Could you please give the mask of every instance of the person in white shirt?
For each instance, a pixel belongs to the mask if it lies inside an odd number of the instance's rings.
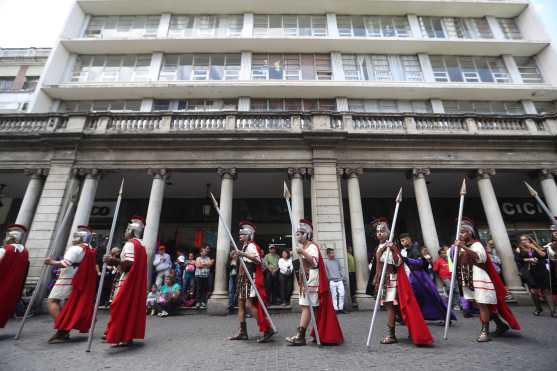
[[[292,279],[293,267],[292,260],[290,256],[290,252],[287,250],[282,250],[281,257],[278,262],[279,272],[280,295],[282,304],[284,306],[286,306],[290,299],[290,294],[292,290]]]
[[[156,274],[157,274],[155,283],[158,288],[162,286],[165,276],[169,273],[172,266],[172,262],[169,254],[166,253],[166,246],[160,244],[159,249],[159,254],[156,254],[153,261],[153,265],[155,269]]]

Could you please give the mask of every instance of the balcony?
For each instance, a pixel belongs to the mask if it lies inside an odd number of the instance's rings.
[[[85,13],[96,15],[110,15],[129,14],[132,8],[135,15],[147,15],[164,13],[185,14],[213,14],[217,8],[220,14],[228,13],[232,14],[246,12],[267,14],[287,12],[293,14],[329,13],[348,14],[402,15],[409,14],[439,16],[467,16],[474,17],[488,14],[498,17],[516,17],[528,6],[528,0],[374,0],[308,0],[304,1],[294,0],[285,0],[273,2],[253,0],[238,0],[232,1],[224,0],[186,1],[164,0],[153,1],[147,0],[78,0],[79,5]]]
[[[385,114],[307,113],[295,112],[273,113],[241,112],[189,113],[112,113],[69,114],[22,114],[16,115],[10,114],[0,115],[0,140],[23,139],[36,137],[61,138],[68,135],[83,135],[87,137],[150,136],[210,135],[219,136],[251,133],[271,135],[301,135],[313,133],[336,133],[350,136],[373,135],[389,136],[486,137],[513,137],[525,139],[524,136],[554,138],[557,134],[557,115],[538,115],[508,116],[471,114],[455,115],[425,114]]]

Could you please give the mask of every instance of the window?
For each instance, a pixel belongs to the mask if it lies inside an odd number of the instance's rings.
[[[360,80],[383,81],[423,81],[423,78],[419,61],[417,56],[379,55],[361,55],[343,54],[342,57],[344,74],[346,80]]]
[[[518,39],[522,39],[522,36],[520,31],[514,19],[512,18],[498,18],[498,21],[506,39],[510,39],[514,40]]]
[[[396,16],[337,16],[337,23],[340,37],[411,37],[411,32],[407,17]]]
[[[38,83],[40,76],[26,76],[25,79],[23,87],[24,90],[35,90],[36,87]]]
[[[443,101],[445,112],[450,114],[467,113],[494,114],[504,114],[519,115],[524,114],[524,109],[521,102],[495,101]]]
[[[480,57],[458,56],[430,56],[434,77],[437,82],[463,82],[478,83],[485,82],[510,83],[509,75],[501,58],[495,57]]]
[[[348,99],[349,112],[359,112],[382,113],[401,113],[405,112],[424,113],[432,113],[432,108],[429,101],[392,100],[382,100],[360,99]]]
[[[13,77],[0,77],[0,91],[4,91],[11,90],[13,89],[13,85],[15,78]]]
[[[545,102],[537,101],[539,102],[534,102],[534,104],[537,110],[538,114],[548,114],[557,113],[557,102]]]
[[[313,112],[336,111],[336,99],[310,99],[290,98],[284,99],[282,98],[276,99],[256,98],[252,98],[250,102],[250,111],[264,111],[281,112],[298,111]]]
[[[64,112],[68,113],[75,112],[101,112],[105,111],[118,112],[132,112],[139,111],[141,106],[141,100],[125,100],[123,101],[70,101],[62,102],[60,108],[60,112]]]
[[[153,111],[162,111],[185,112],[202,112],[225,111],[236,111],[238,99],[190,99],[188,100],[154,100]]]
[[[199,15],[195,16],[187,15],[174,15],[171,19],[169,28],[168,37],[237,37],[241,36],[243,25],[243,15],[224,15],[220,16],[210,15]]]
[[[93,56],[84,55],[78,56],[70,82],[136,82],[148,80],[151,61],[151,55],[110,55],[106,56],[100,55]]]
[[[480,38],[481,39],[493,39],[493,34],[486,19],[484,18],[466,18],[444,17],[419,17],[420,26],[422,31],[422,34],[430,38],[449,38],[472,39]]]
[[[323,54],[254,54],[252,60],[252,79],[257,80],[332,80],[332,71],[330,55]]]
[[[93,16],[85,32],[85,37],[90,38],[141,38],[156,37],[160,20],[160,16]]]
[[[327,21],[325,16],[301,15],[254,15],[254,36],[259,37],[305,36],[322,37],[327,36]]]
[[[239,80],[241,58],[240,54],[186,54],[176,55],[170,54],[164,56],[163,64],[160,73],[159,80],[164,81],[212,80]]]
[[[516,63],[520,74],[524,83],[530,84],[543,83],[543,79],[541,74],[539,70],[533,57],[514,57]]]

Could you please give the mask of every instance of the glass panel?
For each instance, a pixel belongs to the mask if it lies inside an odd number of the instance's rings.
[[[268,71],[268,78],[272,80],[275,79],[282,80],[283,78],[283,64],[282,55],[272,54],[270,56],[269,54]]]

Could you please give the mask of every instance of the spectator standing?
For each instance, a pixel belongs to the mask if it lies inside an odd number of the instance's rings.
[[[209,279],[211,268],[214,264],[214,260],[208,256],[208,251],[207,247],[203,247],[200,252],[200,256],[196,260],[195,280],[196,292],[196,297],[197,301],[196,306],[198,308],[206,308],[209,289]]]
[[[289,304],[292,289],[293,279],[293,263],[288,250],[282,250],[281,257],[278,262],[279,272],[280,294],[280,300],[283,306],[285,306]]]
[[[193,287],[196,268],[196,261],[194,253],[190,252],[187,259],[184,263],[183,282],[182,288],[183,292],[186,297],[188,296]]]
[[[175,313],[179,309],[181,302],[181,291],[180,286],[175,280],[174,274],[167,274],[164,279],[164,283],[161,287],[159,291],[159,298],[158,305],[160,312],[158,315],[161,317],[167,317],[167,316]]]
[[[176,282],[179,283],[182,288],[183,288],[184,284],[183,279],[183,273],[185,268],[185,264],[186,258],[183,251],[179,250],[177,252],[177,256],[174,267],[174,274],[176,278]]]
[[[326,264],[327,276],[329,280],[329,284],[332,297],[333,301],[333,307],[337,313],[345,313],[343,309],[345,292],[344,285],[343,281],[344,279],[340,265],[339,261],[335,259],[335,250],[332,248],[327,248],[326,251],[328,259],[326,260]]]
[[[447,253],[448,255],[448,247],[443,245],[438,251],[438,258],[433,262],[432,267],[433,272],[435,272],[440,280],[443,284],[447,297],[448,297],[450,293],[451,273],[449,267]],[[460,309],[458,305],[459,301],[459,294],[458,285],[455,283],[453,294],[452,301],[453,310],[458,310]]]
[[[265,285],[268,298],[269,304],[272,305],[277,303],[279,287],[279,272],[278,263],[279,257],[276,251],[276,245],[269,245],[269,252],[265,256],[263,260],[265,265],[267,269],[265,273]]]
[[[228,285],[228,308],[230,313],[232,313],[236,304],[236,289],[238,268],[237,263],[237,259],[230,254],[228,265],[229,280]]]
[[[172,266],[172,262],[169,254],[166,253],[166,247],[163,245],[159,245],[159,253],[155,255],[153,265],[155,269],[156,277],[155,283],[159,289],[163,283],[164,277],[169,273]]]
[[[356,291],[356,268],[355,259],[353,255],[353,250],[352,245],[349,244],[347,247],[347,261],[349,277],[349,286],[351,297],[354,300],[355,295]]]

